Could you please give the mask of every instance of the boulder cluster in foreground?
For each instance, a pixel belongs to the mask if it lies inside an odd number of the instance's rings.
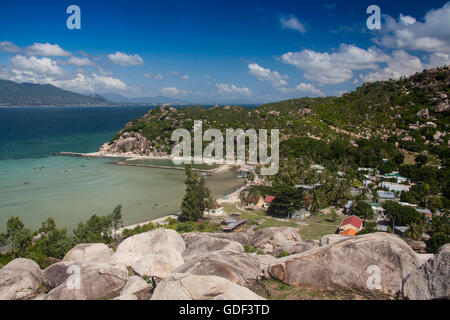
[[[435,256],[417,254],[401,239],[391,234],[379,233],[350,237],[332,235],[323,237],[320,241],[303,241],[295,228],[282,227],[262,229],[256,232],[232,233],[189,233],[181,235],[171,229],[158,229],[130,237],[120,243],[115,251],[103,244],[80,244],[67,253],[63,260],[41,270],[34,261],[20,258],[14,260],[0,270],[0,300],[26,299],[47,300],[89,300],[104,299],[127,300],[167,300],[177,299],[208,300],[212,299],[239,300],[253,300],[264,299],[246,287],[261,279],[274,278],[293,286],[329,289],[350,288],[377,290],[390,295],[400,295],[408,299],[430,299],[450,296],[450,244],[443,246]],[[375,289],[368,286],[374,266],[379,272],[379,280]],[[257,247],[262,254],[245,253],[243,245]],[[281,258],[276,258],[280,253],[291,255]]]

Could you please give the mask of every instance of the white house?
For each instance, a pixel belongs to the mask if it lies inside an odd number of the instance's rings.
[[[204,211],[204,216],[221,216],[225,215],[225,212],[223,206],[219,205],[221,204],[216,203],[214,208],[210,209]]]

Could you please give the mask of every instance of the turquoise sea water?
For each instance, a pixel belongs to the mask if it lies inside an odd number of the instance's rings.
[[[7,219],[11,216],[20,216],[28,228],[36,229],[48,217],[54,217],[58,225],[73,229],[79,221],[85,220],[93,214],[103,215],[111,213],[117,204],[122,204],[125,224],[133,224],[177,212],[184,192],[184,172],[177,170],[133,167],[114,165],[110,159],[94,159],[51,156],[51,153],[62,151],[85,152],[94,152],[105,142],[111,139],[117,131],[121,129],[125,123],[146,113],[150,109],[145,107],[29,107],[31,108],[0,108],[0,230],[4,230]],[[240,184],[233,171],[208,178],[208,183],[214,195],[222,196],[232,191]]]

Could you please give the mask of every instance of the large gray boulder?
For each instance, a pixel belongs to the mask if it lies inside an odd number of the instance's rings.
[[[252,245],[261,248],[262,252],[269,254],[274,254],[274,247],[281,246],[290,246],[302,242],[301,237],[296,229],[291,227],[270,227],[272,228],[267,228],[256,231],[252,239]]]
[[[150,290],[152,286],[145,281],[145,280],[140,277],[136,276],[130,276],[124,288],[120,291],[120,296],[124,296],[133,295],[141,291],[146,290]]]
[[[103,263],[82,264],[64,261],[66,262],[60,262],[58,267],[50,266],[58,269],[49,271],[47,280],[55,284],[61,281],[65,278],[66,279],[48,293],[47,300],[95,300],[118,293],[125,285],[128,279],[128,270],[123,266],[116,265],[114,266]],[[52,274],[55,279],[49,280]],[[50,267],[45,270],[48,271]],[[64,275],[58,273],[63,273]]]
[[[251,253],[250,255],[254,257],[259,260],[260,267],[263,271],[263,278],[268,279],[271,277],[268,271],[268,269],[269,265],[277,260],[274,256],[265,254],[261,254]]]
[[[202,237],[196,241],[191,241],[182,255],[185,261],[189,261],[199,256],[209,252],[219,251],[223,250],[232,251],[239,253],[244,253],[244,248],[240,243],[226,239],[221,239],[213,237]]]
[[[318,246],[313,242],[302,242],[298,243],[289,245],[281,245],[275,246],[273,250],[273,254],[274,256],[278,256],[282,254],[282,253],[286,253],[290,255],[301,253],[315,248]]]
[[[413,300],[426,300],[438,298],[450,298],[450,244],[447,244],[441,247],[435,256],[409,275],[406,278],[403,284],[403,288],[402,293],[404,297]]]
[[[324,288],[346,288],[377,289],[389,294],[394,294],[402,290],[402,281],[407,275],[416,270],[420,263],[414,251],[399,237],[385,233],[375,233],[350,238],[326,246],[313,249],[303,253],[279,259],[269,266],[269,271],[272,276],[288,284],[296,286],[310,286]]]
[[[68,261],[80,263],[110,263],[113,251],[109,247],[102,243],[96,243],[94,244],[80,244],[71,249],[64,257],[63,261]]]
[[[238,242],[242,245],[252,245],[252,238],[255,232],[251,231],[243,232],[221,233],[200,233],[196,232],[186,233],[182,235],[187,247],[193,242],[206,238],[212,238],[210,237],[221,239],[226,239],[232,241]]]
[[[48,290],[52,290],[62,284],[72,275],[72,271],[68,268],[74,264],[74,262],[66,261],[62,261],[51,265],[44,270],[42,274],[42,281],[45,286]]]
[[[351,236],[347,236],[338,234],[329,234],[331,235],[326,235],[321,238],[320,241],[320,246],[324,246],[332,244],[343,240],[351,238]]]
[[[222,277],[239,284],[244,285],[250,281],[264,277],[264,267],[258,258],[252,255],[230,251],[213,251],[200,256],[187,262],[173,271],[173,273],[188,273],[196,275],[213,275]]]
[[[224,278],[210,275],[208,276],[193,275],[187,274],[172,274],[159,283],[154,292],[151,300],[265,300],[248,289],[232,282]]]
[[[143,276],[162,278],[166,277],[167,274],[171,272],[176,268],[184,264],[184,261],[180,254],[174,248],[173,250],[178,254],[178,258],[174,253],[172,256],[168,255],[158,254],[149,254],[144,256],[135,263],[132,266],[133,271],[137,273],[138,275]],[[163,251],[167,251],[170,249],[166,249]]]
[[[22,258],[18,258],[13,260],[1,269],[0,270],[0,300],[11,300],[24,299],[30,296],[40,287],[42,278],[42,272],[37,263],[31,260]]]
[[[185,243],[183,239],[176,231],[169,229],[161,229],[163,228],[139,234],[128,238],[118,245],[116,252],[112,255],[111,264],[118,264],[130,267],[132,266],[143,257],[150,254],[160,254],[161,252],[170,248],[177,250],[181,254],[185,249]]]

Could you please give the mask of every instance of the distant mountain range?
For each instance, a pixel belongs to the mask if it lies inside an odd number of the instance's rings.
[[[105,98],[112,102],[116,103],[151,104],[159,105],[162,104],[186,104],[189,102],[173,98],[163,96],[147,97],[142,97],[132,98],[113,93],[106,93],[102,94]]]
[[[92,106],[115,105],[131,104],[150,105],[190,105],[194,104],[203,105],[207,105],[224,104],[224,102],[193,102],[164,96],[144,97],[139,97],[133,98],[114,93],[90,94],[81,94],[62,89],[49,84],[18,83],[8,80],[0,80],[0,106],[43,106],[47,105],[54,106]],[[239,101],[239,105],[254,105],[253,101]],[[228,104],[236,105],[236,102],[229,102]]]
[[[0,106],[24,106],[47,105],[53,105],[57,106],[62,105],[107,105],[111,103],[103,97],[98,95],[84,95],[61,89],[49,84],[39,85],[41,84],[23,83],[18,83],[7,80],[0,80]]]

